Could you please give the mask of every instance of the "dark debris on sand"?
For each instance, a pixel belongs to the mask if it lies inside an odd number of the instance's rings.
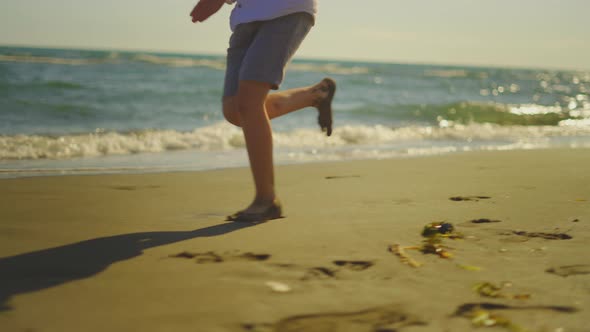
[[[456,196],[448,198],[453,201],[478,201],[486,199],[491,199],[491,197],[487,196]]]

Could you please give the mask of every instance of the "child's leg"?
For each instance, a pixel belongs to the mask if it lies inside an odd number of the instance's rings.
[[[325,79],[321,82],[312,86],[284,91],[268,95],[271,84],[246,80],[240,81],[237,95],[233,97],[225,97],[223,102],[224,114],[230,122],[242,128],[244,135],[256,192],[253,202],[245,209],[229,217],[231,221],[259,221],[260,217],[271,219],[281,217],[281,208],[275,192],[274,181],[272,134],[270,119],[310,106],[318,107],[320,125],[330,136],[332,118],[331,103],[335,90],[335,82],[330,79]],[[326,119],[329,119],[329,125],[326,125]]]
[[[305,87],[292,89],[268,94],[265,100],[265,106],[269,119],[273,119],[280,116],[308,107],[317,107],[318,109],[320,118],[329,118],[329,131],[331,131],[331,117],[332,119],[331,102],[335,88],[335,84],[333,80],[327,78],[316,84]],[[226,119],[233,124],[241,127],[240,113],[238,111],[237,105],[235,97],[225,97],[223,103],[223,112]],[[327,127],[327,124],[320,124],[322,128]]]
[[[240,112],[240,119],[248,153],[251,169],[255,183],[256,195],[252,204],[243,212],[248,213],[260,213],[265,211],[268,207],[272,205],[276,197],[274,189],[274,176],[272,142],[272,135],[270,123],[265,107],[265,101],[271,86],[267,83],[252,81],[240,81],[236,102]]]

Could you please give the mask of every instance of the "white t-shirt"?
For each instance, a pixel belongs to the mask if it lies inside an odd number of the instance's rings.
[[[232,11],[230,19],[230,24],[232,32],[238,24],[257,21],[270,20],[279,17],[298,12],[306,12],[315,17],[317,10],[317,0],[233,0],[226,0],[227,3],[235,3],[235,7]]]

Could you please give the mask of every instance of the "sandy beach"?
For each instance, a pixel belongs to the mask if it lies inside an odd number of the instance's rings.
[[[119,175],[59,176],[0,180],[0,332],[131,331],[382,331],[472,331],[479,325],[496,325],[487,331],[590,332],[590,259],[587,246],[590,240],[590,153],[583,149],[459,153],[433,157],[281,166],[277,168],[277,184],[287,218],[251,225],[224,222],[225,216],[247,205],[253,192],[248,168],[201,172]],[[443,250],[453,256],[446,258],[407,248],[401,258],[394,249],[422,245],[424,225],[438,222],[451,223],[460,238],[442,237]]]

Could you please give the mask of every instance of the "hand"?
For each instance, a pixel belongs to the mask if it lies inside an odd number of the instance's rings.
[[[225,2],[224,0],[200,0],[197,4],[192,11],[190,15],[193,23],[198,22],[203,22],[212,15],[216,13],[222,7]]]

